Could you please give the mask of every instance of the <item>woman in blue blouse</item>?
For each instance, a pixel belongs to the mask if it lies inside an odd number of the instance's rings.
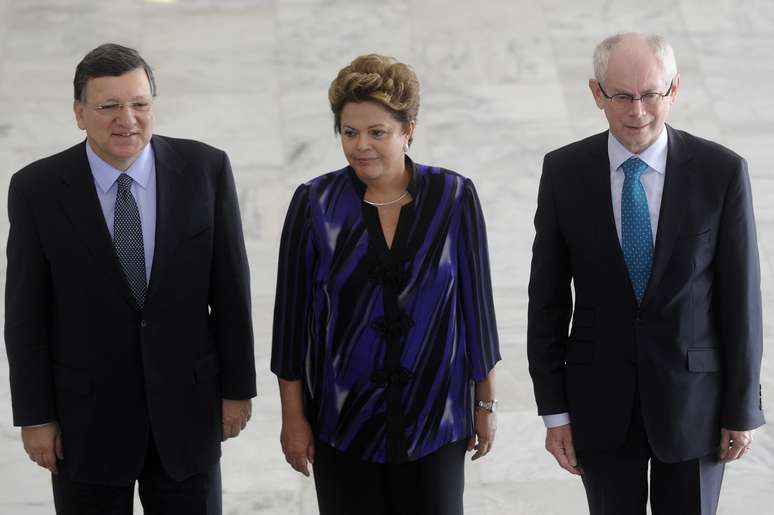
[[[363,55],[339,72],[329,89],[329,100],[349,166],[313,179],[297,188],[291,202],[282,235],[274,319],[271,369],[279,378],[283,421],[280,444],[291,467],[308,476],[308,462],[313,463],[320,514],[353,514],[462,514],[464,450],[475,450],[473,460],[488,453],[495,435],[494,367],[500,356],[493,305],[485,224],[473,182],[452,171],[414,163],[406,154],[412,141],[419,104],[419,85],[413,69],[386,56]]]

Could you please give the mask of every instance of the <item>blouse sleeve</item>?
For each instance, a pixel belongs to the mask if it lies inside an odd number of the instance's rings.
[[[309,205],[309,186],[301,185],[297,189],[291,201],[286,217],[281,237],[274,312],[271,370],[280,378],[288,380],[298,380],[303,378],[304,360],[306,353],[308,333],[308,316],[310,309],[314,256]]]
[[[460,232],[461,236],[458,248],[460,295],[468,359],[474,381],[479,382],[485,379],[490,371],[501,358],[495,316],[486,230],[484,218],[474,184],[466,178],[463,195]]]

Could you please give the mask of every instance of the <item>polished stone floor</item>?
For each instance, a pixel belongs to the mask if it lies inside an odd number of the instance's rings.
[[[487,215],[504,362],[499,366],[500,434],[492,455],[467,467],[466,514],[573,515],[587,512],[581,483],[558,468],[543,448],[544,428],[535,413],[525,356],[526,291],[537,183],[545,151],[606,128],[587,90],[593,44],[609,33],[633,29],[662,32],[674,43],[682,76],[682,89],[670,123],[731,147],[749,160],[756,205],[766,319],[774,313],[774,157],[774,94],[774,3],[769,0],[583,0],[394,0],[390,2],[359,0],[121,0],[0,0],[0,190],[5,193],[11,173],[31,161],[64,148],[83,138],[71,117],[71,82],[75,63],[100,42],[114,41],[138,48],[155,67],[160,92],[156,109],[157,133],[203,140],[229,151],[236,174],[252,269],[259,394],[247,433],[223,446],[224,510],[227,515],[256,514],[308,515],[317,512],[312,482],[287,468],[278,445],[279,407],[275,378],[267,371],[279,231],[293,188],[303,180],[342,166],[343,160],[327,105],[327,86],[338,70],[357,55],[369,52],[389,53],[414,66],[423,85],[423,100],[412,158],[463,172],[475,180]],[[28,462],[11,419],[6,360],[0,359],[0,514],[33,515],[52,513],[47,473]],[[719,513],[729,515],[770,513],[774,498],[774,428],[759,429],[752,455],[728,467]],[[765,407],[773,413],[772,326],[767,324],[763,382]],[[3,199],[0,217],[0,241],[5,241],[8,227]]]

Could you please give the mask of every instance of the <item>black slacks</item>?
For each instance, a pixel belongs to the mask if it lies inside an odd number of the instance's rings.
[[[652,515],[712,515],[716,513],[724,470],[724,464],[718,462],[716,453],[703,457],[683,462],[667,463],[660,461],[653,453],[648,441],[643,422],[638,392],[635,396],[632,418],[624,446],[618,450],[606,452],[577,452],[578,459],[583,471],[582,479],[586,492],[591,515],[645,515],[649,492]],[[648,489],[648,463],[650,463],[650,484]]]
[[[222,515],[222,496],[220,466],[218,462],[209,470],[181,481],[176,481],[167,474],[162,465],[151,435],[149,442],[145,463],[138,479],[139,495],[145,515]],[[52,479],[54,502],[57,515],[131,515],[133,508],[134,484],[122,486],[101,485],[71,481],[52,474]]]
[[[320,515],[463,515],[464,461],[468,440],[461,440],[445,446],[430,455],[415,461],[397,465],[387,465],[361,461],[319,441],[315,443],[314,475]]]

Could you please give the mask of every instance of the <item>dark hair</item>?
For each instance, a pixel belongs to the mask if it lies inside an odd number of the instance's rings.
[[[359,56],[339,72],[329,87],[329,102],[334,115],[334,131],[340,134],[341,113],[347,102],[375,102],[388,110],[397,121],[401,123],[406,131],[411,121],[416,121],[419,108],[419,83],[415,73],[411,67],[391,57],[377,54],[369,54]]]
[[[86,85],[90,79],[108,76],[116,77],[139,68],[143,68],[149,81],[152,96],[156,97],[156,87],[153,72],[151,68],[135,49],[112,43],[107,43],[99,46],[88,53],[77,66],[73,82],[75,99],[84,103],[86,96]]]

